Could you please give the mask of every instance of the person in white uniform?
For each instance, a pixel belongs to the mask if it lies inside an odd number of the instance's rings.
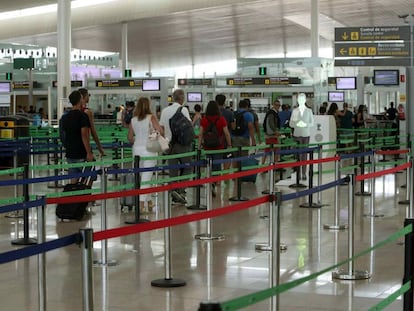
[[[306,96],[304,93],[300,93],[297,99],[298,107],[293,110],[289,123],[289,125],[293,130],[293,136],[296,141],[301,145],[305,145],[309,144],[310,138],[310,133],[311,129],[314,125],[314,119],[312,110],[306,106]],[[306,178],[306,165],[301,167],[301,177],[304,181]],[[299,161],[306,160],[307,156],[306,154],[299,154]],[[300,173],[298,169],[298,174]]]

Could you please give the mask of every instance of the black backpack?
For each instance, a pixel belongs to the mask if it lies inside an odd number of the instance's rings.
[[[133,109],[127,109],[125,114],[124,119],[125,124],[130,124],[133,117]]]
[[[209,119],[209,124],[207,128],[203,132],[203,146],[206,148],[215,148],[220,146],[221,144],[221,140],[219,136],[217,128],[217,124],[216,124],[219,118],[216,118],[214,122],[211,122]]]
[[[244,134],[247,128],[246,120],[245,122],[244,113],[247,111],[240,111],[242,112],[237,112],[235,115],[235,127],[232,131],[233,135],[238,136],[240,136]]]
[[[182,107],[177,109],[174,115],[170,118],[169,123],[172,134],[172,138],[171,143],[176,143],[180,144],[184,146],[190,146],[192,143],[195,137],[194,129],[192,124],[190,120],[182,113]]]
[[[263,123],[263,125],[264,133],[269,135],[275,133],[268,133],[267,128],[268,119],[269,117],[273,117],[275,121],[276,127],[276,128],[280,128],[280,122],[279,117],[277,112],[272,109],[269,109],[266,113]],[[270,128],[269,130],[271,130]]]

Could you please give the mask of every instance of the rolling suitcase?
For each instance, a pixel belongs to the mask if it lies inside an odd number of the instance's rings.
[[[241,162],[241,166],[243,171],[253,169],[247,167],[256,166],[260,163],[259,162],[256,158],[249,158],[245,160],[242,160]],[[241,177],[241,181],[244,182],[250,182],[255,183],[256,181],[257,175],[255,172],[254,174],[246,176]]]
[[[62,220],[81,220],[85,216],[87,207],[89,202],[76,202],[76,195],[75,195],[72,202],[61,204],[57,204],[55,212],[56,216]],[[63,189],[63,192],[67,192],[80,191],[84,190],[91,189],[92,180],[91,176],[87,178],[82,178],[76,183],[66,184]]]

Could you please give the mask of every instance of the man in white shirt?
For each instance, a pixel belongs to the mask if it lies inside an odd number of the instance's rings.
[[[172,96],[173,100],[173,104],[163,109],[161,113],[160,120],[160,125],[164,128],[165,137],[171,142],[172,138],[172,132],[170,126],[170,120],[177,110],[184,104],[185,98],[185,94],[182,89],[178,89],[174,91]],[[186,193],[185,189],[181,188],[172,191],[171,194],[172,195],[173,203],[186,204],[187,202],[185,197]],[[176,142],[170,144],[170,154],[177,154],[184,153],[188,152],[192,150],[192,145],[186,146],[180,144]],[[188,175],[192,173],[192,167],[180,169],[172,169],[169,171],[170,177],[175,177],[179,176]],[[168,160],[168,165],[175,165],[184,163],[188,163],[192,161],[192,156],[188,157],[181,157],[176,159],[172,159]],[[191,121],[188,109],[184,106],[181,111],[185,117]]]

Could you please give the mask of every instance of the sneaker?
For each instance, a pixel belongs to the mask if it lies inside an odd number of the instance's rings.
[[[174,191],[171,192],[172,199],[173,203],[186,204],[187,202],[186,200],[181,194],[174,190]]]

